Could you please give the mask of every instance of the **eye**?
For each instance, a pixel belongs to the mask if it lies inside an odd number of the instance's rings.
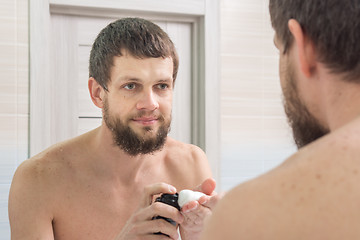
[[[157,87],[162,90],[164,90],[168,88],[170,86],[167,84],[158,84]]]
[[[135,83],[129,83],[125,85],[124,88],[130,90],[131,90],[135,89],[136,85]]]

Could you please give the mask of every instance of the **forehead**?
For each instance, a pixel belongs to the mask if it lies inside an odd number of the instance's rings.
[[[111,69],[110,77],[112,81],[122,80],[125,78],[131,78],[141,80],[146,80],[150,79],[155,80],[172,80],[173,70],[173,61],[171,57],[163,58],[141,58],[135,57],[129,54],[125,54],[121,56],[115,56],[113,60],[113,65]]]

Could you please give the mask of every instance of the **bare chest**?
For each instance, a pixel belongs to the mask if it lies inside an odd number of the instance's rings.
[[[134,179],[126,184],[115,184],[109,180],[101,177],[97,177],[92,174],[82,174],[72,175],[65,180],[68,182],[62,183],[61,192],[56,194],[54,202],[53,227],[54,235],[56,240],[76,240],[89,239],[100,240],[114,239],[120,232],[130,217],[138,208],[140,200],[144,191],[144,187],[150,184],[162,182],[170,184],[174,186],[179,190],[186,187],[189,188],[195,185],[189,183],[188,177],[180,171],[172,167],[165,167],[158,163],[157,165],[140,172]]]
[[[55,211],[53,223],[54,236],[56,240],[63,240],[102,239],[102,240],[113,239],[118,235],[125,224],[134,211],[136,211],[141,192],[135,189],[131,194],[128,190],[103,189],[94,187],[89,189],[83,188],[73,189],[65,193],[58,202],[58,206]]]

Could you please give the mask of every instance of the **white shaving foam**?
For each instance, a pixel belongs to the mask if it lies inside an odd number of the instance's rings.
[[[187,203],[192,201],[196,201],[206,194],[200,192],[189,190],[183,190],[179,192],[178,203],[181,208]]]

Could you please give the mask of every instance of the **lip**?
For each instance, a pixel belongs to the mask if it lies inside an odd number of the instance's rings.
[[[137,123],[142,125],[146,125],[146,126],[155,124],[158,120],[158,118],[150,117],[142,117],[140,118],[134,118],[133,121]]]

